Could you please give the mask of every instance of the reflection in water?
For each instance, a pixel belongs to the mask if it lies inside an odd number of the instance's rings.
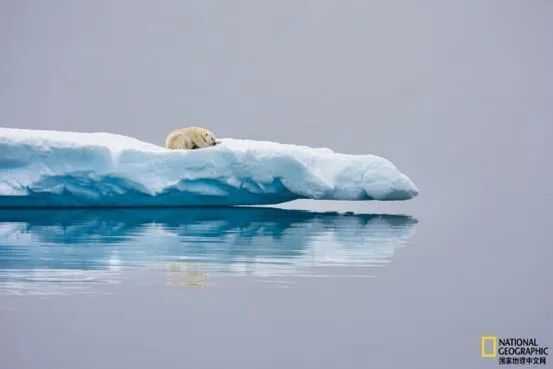
[[[208,274],[203,270],[207,270],[206,265],[187,262],[168,262],[166,266],[167,268],[167,284],[175,286],[202,286],[206,287],[208,285],[207,280]]]
[[[0,210],[0,293],[65,293],[83,288],[85,282],[118,283],[130,272],[147,270],[162,271],[168,284],[187,286],[208,286],[210,276],[222,274],[241,275],[246,274],[262,277],[331,275],[334,266],[349,268],[385,265],[390,262],[395,250],[410,237],[417,221],[409,216],[339,214],[264,208],[180,208],[176,209],[44,210]],[[370,275],[369,268],[363,268],[363,276]]]

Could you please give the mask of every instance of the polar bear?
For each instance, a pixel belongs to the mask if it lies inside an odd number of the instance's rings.
[[[190,127],[186,128],[183,128],[172,131],[166,138],[165,147],[168,149],[184,149],[188,150],[201,148],[216,145],[216,139],[213,133],[205,128],[195,127]]]

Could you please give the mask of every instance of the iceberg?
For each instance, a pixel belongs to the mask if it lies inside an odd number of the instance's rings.
[[[107,133],[88,133],[0,128],[0,207],[63,207],[216,206],[272,204],[298,199],[337,200],[408,200],[419,194],[416,186],[389,161],[375,155],[351,155],[336,153],[329,149],[259,141],[224,138],[215,146],[197,150],[171,150],[130,137]]]

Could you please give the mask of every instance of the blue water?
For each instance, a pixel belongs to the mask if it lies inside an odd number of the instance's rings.
[[[418,222],[413,217],[397,215],[343,214],[264,208],[180,208],[176,209],[48,210],[0,210],[0,294],[33,294],[48,295],[102,292],[101,286],[118,283],[129,285],[146,283],[196,288],[209,286],[213,281],[228,276],[243,276],[288,287],[292,285],[286,278],[348,277],[353,278],[378,277],[380,268],[388,265],[407,243]],[[133,278],[136,273],[147,271],[152,278]]]

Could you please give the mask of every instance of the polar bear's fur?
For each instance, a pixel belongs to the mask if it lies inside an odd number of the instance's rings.
[[[216,144],[216,139],[213,133],[206,129],[198,127],[189,127],[172,131],[166,138],[165,147],[169,149],[183,149],[188,150],[208,147]]]

